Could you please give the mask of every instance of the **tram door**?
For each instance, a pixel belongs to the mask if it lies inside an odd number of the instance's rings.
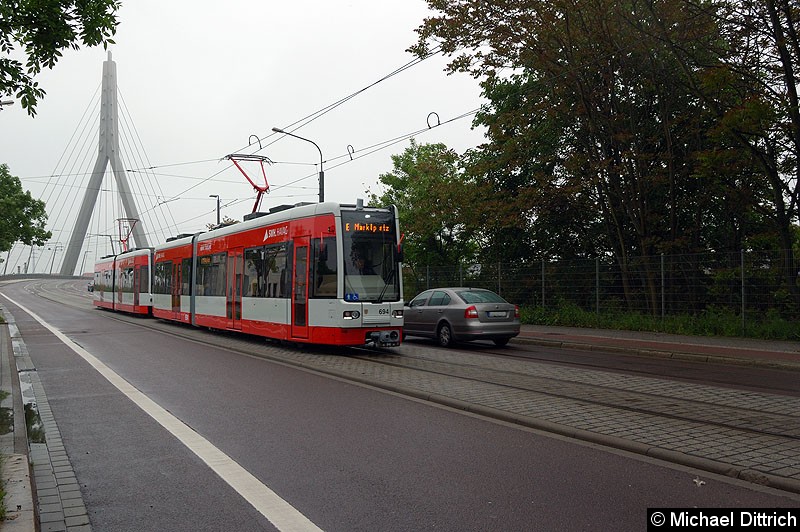
[[[309,237],[299,237],[294,240],[293,274],[292,287],[292,320],[291,333],[293,338],[308,338],[308,273]]]
[[[180,302],[181,298],[181,288],[182,278],[181,263],[177,261],[173,264],[173,270],[171,290],[171,305],[174,319],[180,319],[181,306]]]
[[[227,273],[227,309],[228,327],[234,329],[241,330],[242,291],[243,271],[244,264],[243,257],[243,248],[232,249],[228,254]]]
[[[121,267],[117,266],[115,268],[115,284],[116,282],[115,291],[114,308],[117,310],[122,303],[123,297],[123,288],[122,275],[124,271]]]
[[[135,265],[133,272],[133,303],[134,307],[139,307],[139,299],[141,276],[141,266]]]

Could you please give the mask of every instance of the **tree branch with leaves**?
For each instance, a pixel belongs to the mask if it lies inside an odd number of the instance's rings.
[[[51,232],[44,230],[47,218],[44,201],[33,199],[30,193],[23,190],[20,180],[11,174],[8,166],[0,163],[0,227],[0,252],[9,251],[14,243],[18,241],[26,245],[40,246],[44,244],[52,236]]]
[[[113,37],[118,23],[116,13],[122,4],[117,0],[0,0],[0,97],[16,98],[31,116],[35,116],[37,103],[47,94],[34,78],[45,68],[53,69],[65,49],[79,49],[81,45],[91,46],[114,44]]]

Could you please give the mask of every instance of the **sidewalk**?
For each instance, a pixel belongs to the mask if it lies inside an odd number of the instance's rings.
[[[546,346],[587,350],[601,350],[641,356],[649,356],[741,365],[750,365],[785,369],[800,370],[800,341],[779,341],[726,337],[699,337],[660,333],[550,326],[523,325],[520,334],[514,341]]]
[[[3,479],[7,493],[5,503],[7,514],[5,521],[0,522],[0,530],[12,532],[91,532],[89,518],[81,497],[81,493],[45,392],[14,317],[4,305],[0,304],[0,314],[6,321],[0,324],[0,388],[14,392],[6,399],[14,404],[13,452],[6,435],[0,437],[0,451],[4,456]],[[28,407],[31,416],[36,416],[47,440],[43,444],[28,440],[25,411]]]

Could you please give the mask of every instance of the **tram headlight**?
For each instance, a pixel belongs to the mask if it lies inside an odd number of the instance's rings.
[[[392,313],[393,318],[402,318],[404,314],[403,308],[398,310],[393,310]]]
[[[349,320],[354,319],[358,319],[360,316],[360,312],[356,310],[352,310],[354,311],[344,311],[343,314],[343,319],[347,319]]]

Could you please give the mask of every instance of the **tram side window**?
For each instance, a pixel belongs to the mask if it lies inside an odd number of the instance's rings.
[[[336,241],[335,237],[328,237],[321,239],[311,239],[312,255],[312,277],[314,281],[312,288],[312,296],[320,298],[335,298],[337,294],[337,264]]]
[[[95,290],[104,291],[111,290],[112,286],[110,280],[110,270],[103,270],[95,273]]]
[[[120,271],[119,288],[121,292],[132,292],[133,288],[133,267],[125,268]]]
[[[288,262],[290,255],[287,251],[286,243],[277,245],[265,247],[265,296],[273,298],[287,298],[291,295],[287,284],[290,277],[291,269]]]
[[[243,283],[243,297],[265,297],[266,293],[266,285],[264,271],[264,263],[265,251],[263,247],[245,249],[244,254],[244,271],[245,277]]]
[[[95,273],[94,286],[96,290],[101,292],[107,290],[105,283],[105,279],[104,277],[105,271],[97,271]]]
[[[181,295],[190,295],[191,273],[191,268],[192,260],[188,258],[182,260],[181,267],[182,268],[181,275]]]
[[[173,264],[171,260],[163,262],[156,263],[155,267],[153,292],[157,294],[171,294],[172,272],[172,268]]]
[[[197,283],[196,287],[198,296],[226,296],[226,273],[227,253],[217,253],[219,254],[201,256],[198,258],[197,279]]]
[[[150,279],[149,268],[147,265],[143,265],[137,270],[139,277],[139,284],[138,284],[140,292],[150,292]]]

